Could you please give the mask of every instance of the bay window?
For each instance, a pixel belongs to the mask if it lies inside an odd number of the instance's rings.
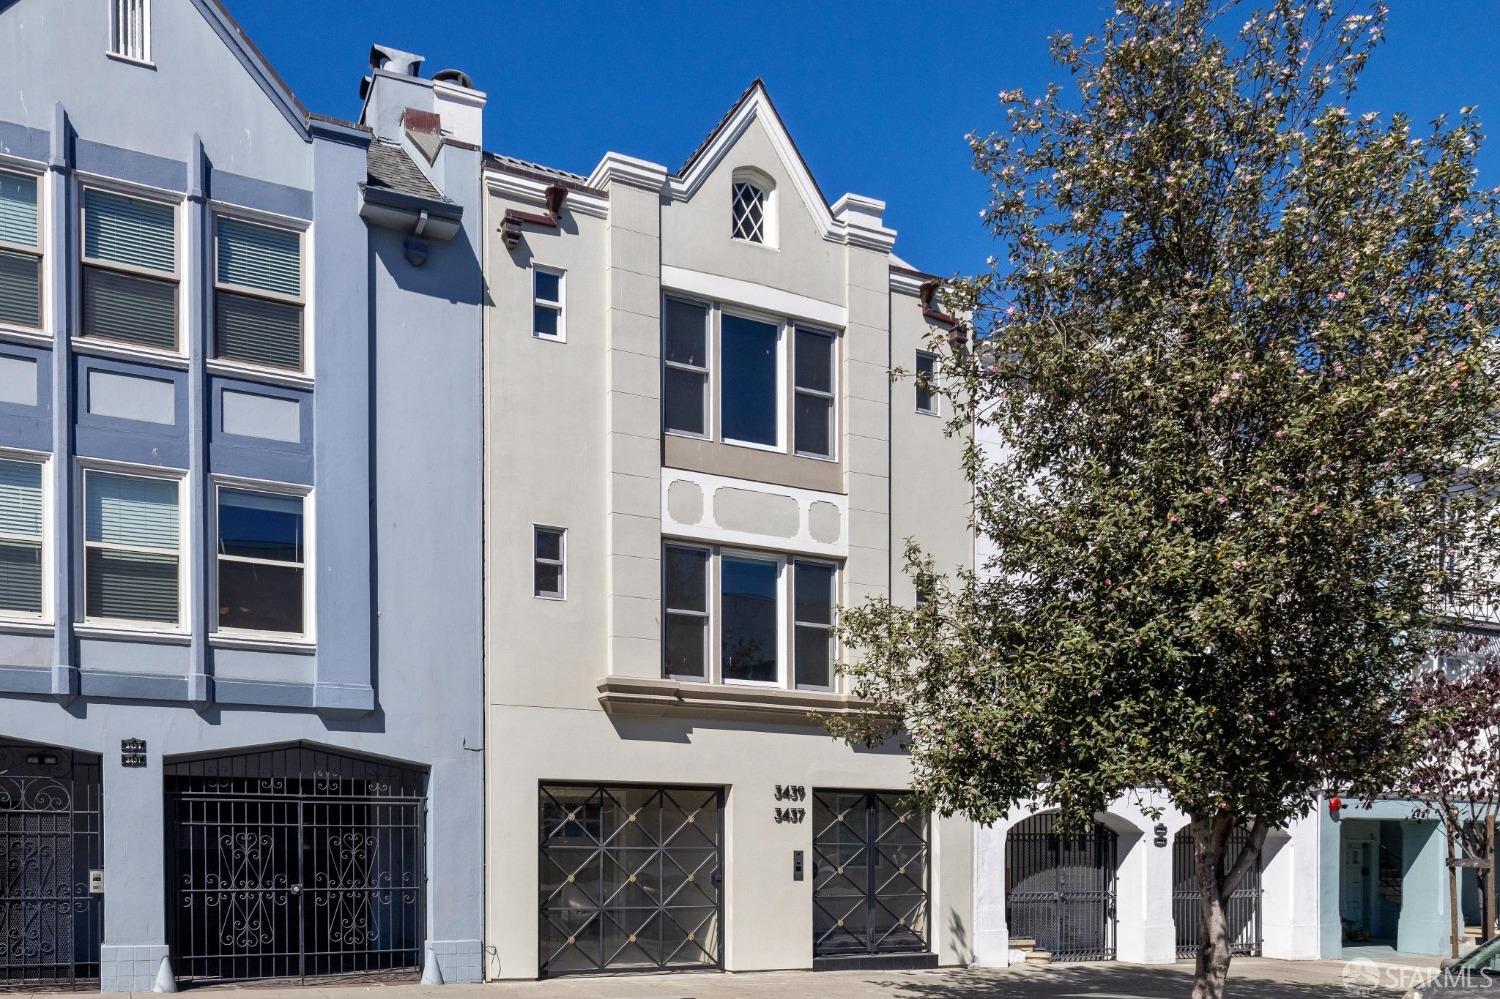
[[[84,611],[86,621],[118,621],[178,625],[181,610],[179,559],[180,527],[179,504],[179,480],[86,469],[84,473]]]
[[[663,547],[663,673],[667,678],[688,681],[820,690],[834,689],[834,613],[837,597],[837,566],[829,562],[671,542]]]
[[[0,323],[35,329],[42,327],[40,230],[38,222],[38,183],[34,176],[0,170]]]
[[[82,335],[175,352],[178,347],[176,210],[175,205],[89,188],[83,194],[82,283]]]
[[[217,488],[217,596],[219,629],[299,635],[306,631],[306,537],[303,496],[260,492],[222,485]]]

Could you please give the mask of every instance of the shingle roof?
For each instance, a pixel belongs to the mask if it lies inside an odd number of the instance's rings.
[[[525,175],[543,181],[558,183],[565,187],[590,192],[595,190],[589,187],[585,176],[542,164],[499,153],[485,152],[484,156],[488,165],[514,173]]]
[[[426,177],[401,145],[383,140],[370,143],[367,156],[368,187],[384,189],[426,200],[451,203]]]

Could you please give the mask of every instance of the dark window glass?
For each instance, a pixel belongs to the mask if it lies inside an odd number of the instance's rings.
[[[831,635],[827,629],[813,627],[797,626],[795,632],[796,685],[800,687],[827,688],[831,686]]]
[[[797,686],[826,688],[832,685],[832,630],[834,599],[835,567],[822,563],[796,562],[794,575],[795,677]]]
[[[778,654],[777,564],[767,561],[726,556],[721,559],[722,648],[721,649],[724,679],[773,683],[779,679]]]
[[[665,365],[663,391],[663,429],[698,435],[706,435],[707,349],[707,307],[667,298],[664,308],[663,360]]]
[[[682,611],[707,612],[707,580],[708,552],[704,550],[675,547],[667,547],[666,552],[666,605],[669,610]]]
[[[704,398],[707,384],[707,374],[668,366],[665,372],[663,408],[664,429],[699,435],[706,435]]]
[[[795,569],[795,619],[798,623],[832,625],[834,566],[825,564],[804,562],[797,562]]]
[[[929,353],[919,352],[916,356],[916,408],[919,413],[936,413],[936,397],[931,387],[935,368],[935,356]]]
[[[706,679],[706,640],[708,621],[707,617],[669,614],[666,618],[665,625],[664,670],[668,677]]]
[[[560,313],[558,310],[541,305],[534,305],[534,316],[533,331],[536,335],[548,337],[558,337]]]
[[[297,497],[277,496],[221,490],[219,498],[219,554],[269,560],[301,562],[303,558],[303,529],[302,500]]]
[[[666,304],[664,357],[667,361],[702,368],[707,366],[706,336],[708,308],[701,305],[669,299]]]
[[[804,394],[799,392],[796,397],[794,417],[795,423],[795,451],[800,454],[828,457],[832,454],[831,430],[832,400],[821,396]]]
[[[540,270],[535,270],[535,297],[541,300],[553,302],[561,302],[560,293],[561,279],[560,275]]]
[[[831,393],[833,384],[833,337],[825,333],[798,328],[796,332],[796,384],[798,388]]]
[[[221,627],[261,631],[300,633],[304,630],[303,613],[303,567],[291,564],[273,564],[220,559],[218,580],[219,622]]]
[[[725,314],[722,321],[722,358],[720,381],[722,401],[721,416],[723,439],[773,446],[777,445],[778,411],[777,370],[777,325]]]
[[[664,625],[664,674],[670,677],[707,679],[707,638],[709,621],[707,588],[709,553],[703,549],[668,546],[664,548],[664,600],[666,611]]]
[[[555,528],[535,527],[534,532],[534,595],[541,597],[562,598],[564,594],[564,530]]]

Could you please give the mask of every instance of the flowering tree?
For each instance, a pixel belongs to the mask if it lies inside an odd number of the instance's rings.
[[[1230,959],[1225,903],[1257,858],[1267,831],[1315,808],[1321,788],[1375,793],[1398,763],[1410,677],[1431,656],[1431,605],[1440,587],[1462,585],[1463,559],[1441,572],[1433,553],[1442,537],[1472,542],[1494,523],[1454,481],[1495,458],[1500,371],[1494,330],[1500,318],[1500,194],[1474,190],[1479,126],[1470,108],[1420,134],[1404,116],[1353,115],[1343,107],[1384,28],[1384,8],[1347,16],[1330,0],[1270,0],[1243,11],[1202,0],[1124,0],[1096,36],[1054,39],[1054,59],[1073,81],[1036,96],[1003,92],[1004,127],[971,138],[976,166],[991,184],[983,217],[1007,255],[944,302],[972,324],[944,355],[938,386],[953,402],[953,433],[979,428],[964,460],[975,491],[975,529],[989,555],[977,572],[945,576],[912,548],[908,568],[927,601],[913,609],[874,600],[844,613],[845,671],[871,712],[834,728],[850,739],[877,739],[898,725],[912,754],[915,788],[940,809],[987,822],[1034,800],[1078,824],[1132,788],[1162,788],[1191,819],[1203,924],[1193,996],[1222,996]],[[1243,828],[1251,846],[1231,856],[1231,834]]]
[[[1401,787],[1426,804],[1428,812],[1444,820],[1451,841],[1468,858],[1489,859],[1496,845],[1488,839],[1489,817],[1500,816],[1500,638],[1482,631],[1456,631],[1439,648],[1442,666],[1423,675],[1414,686],[1408,718],[1413,758]],[[1494,903],[1496,887],[1483,869],[1477,872],[1483,897],[1484,937],[1494,932],[1496,917]]]

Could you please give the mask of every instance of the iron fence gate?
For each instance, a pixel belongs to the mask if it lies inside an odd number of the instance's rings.
[[[924,951],[928,948],[928,887],[929,853],[927,813],[911,805],[901,793],[813,790],[813,928],[815,956]]]
[[[167,764],[169,906],[173,963],[178,979],[191,981],[338,976],[402,977],[420,969],[423,941],[425,771],[389,763],[334,754],[296,744],[224,757],[200,758]]]
[[[1091,828],[1075,835],[1058,832],[1055,814],[1046,813],[1025,819],[1009,830],[1006,840],[1006,917],[1010,937],[1033,937],[1038,948],[1060,961],[1095,961],[1115,959],[1117,834],[1097,821]]]
[[[98,977],[103,925],[101,896],[90,892],[90,870],[102,868],[102,805],[100,757],[56,748],[16,742],[0,742],[0,987],[49,985],[73,987]]]
[[[540,969],[543,976],[585,971],[622,971],[721,967],[723,788],[551,784],[540,787]]]
[[[1185,827],[1176,834],[1173,846],[1173,913],[1176,930],[1176,953],[1179,958],[1194,958],[1202,939],[1201,900],[1196,879],[1194,849],[1191,827]],[[1240,885],[1232,894],[1226,912],[1232,954],[1244,956],[1260,956],[1262,943],[1261,914],[1262,888],[1260,866],[1258,862],[1250,868]],[[1249,844],[1248,830],[1237,828],[1232,832],[1225,860],[1226,870]]]

